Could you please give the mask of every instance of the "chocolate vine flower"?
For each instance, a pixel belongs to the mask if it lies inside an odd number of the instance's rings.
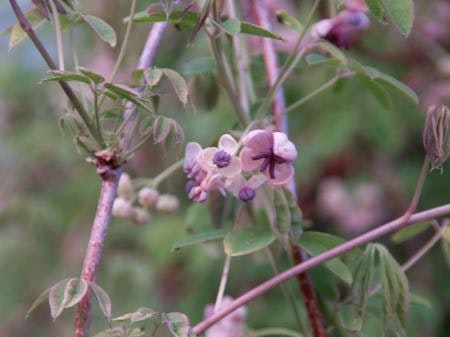
[[[297,155],[297,151],[294,144],[287,138],[286,134],[279,132],[272,132],[264,130],[254,130],[247,134],[242,140],[244,146],[240,153],[240,157],[243,171],[249,172],[257,170],[265,175],[268,179],[268,183],[273,186],[280,186],[285,184],[293,177],[294,171],[292,161],[296,159]]]
[[[218,147],[210,147],[206,148],[200,152],[197,158],[197,161],[201,168],[207,172],[219,174],[227,178],[232,178],[240,174],[241,170],[241,161],[236,155],[239,145],[237,141],[229,134],[223,134],[219,140]]]
[[[258,174],[249,178],[248,180],[241,176],[242,175],[237,176],[231,180],[228,180],[225,184],[226,189],[232,193],[236,197],[240,199],[245,202],[248,202],[254,199],[256,195],[256,189],[262,185],[267,181],[267,177],[262,174]]]
[[[423,142],[427,157],[431,164],[431,169],[441,169],[445,161],[449,158],[450,154],[450,112],[447,106],[441,105],[439,106],[432,106],[427,110],[425,125],[423,133]]]

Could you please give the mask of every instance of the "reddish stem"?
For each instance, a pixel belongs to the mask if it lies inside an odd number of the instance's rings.
[[[101,188],[96,213],[92,227],[90,237],[83,264],[81,275],[82,278],[89,282],[95,282],[97,272],[103,249],[105,239],[110,222],[112,206],[115,198],[119,179],[121,174],[121,168],[109,170],[102,174]],[[75,318],[74,337],[80,337],[87,336],[90,323],[90,295],[83,298],[78,307]]]
[[[427,221],[450,214],[450,204],[444,205],[411,215],[406,224],[403,216],[381,226],[329,250],[313,257],[281,273],[250,290],[235,300],[229,305],[223,308],[198,324],[193,329],[195,334],[198,335],[237,309],[270,290],[271,289],[285,282],[291,278],[327,261],[344,254],[351,250],[374,240],[380,237],[398,230],[410,224]]]

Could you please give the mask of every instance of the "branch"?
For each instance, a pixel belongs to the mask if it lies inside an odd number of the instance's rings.
[[[121,173],[121,168],[106,171],[102,176],[101,188],[96,213],[92,227],[90,237],[83,264],[81,275],[82,278],[89,282],[95,282],[98,267],[102,254],[104,243],[110,220],[112,207],[116,194],[118,183]],[[90,296],[88,295],[83,298],[78,307],[75,318],[75,322],[74,337],[83,337],[88,335],[88,330],[90,323]]]
[[[57,70],[58,68],[43,44],[38,37],[35,32],[27,18],[25,16],[15,0],[10,0],[11,6],[18,20],[21,27],[27,34],[51,70]],[[95,129],[93,125],[91,124],[89,115],[77,97],[69,84],[65,81],[61,80],[62,81],[58,81],[61,87],[77,112],[78,112],[81,118],[91,134],[98,144],[101,144],[100,138]]]
[[[286,281],[316,266],[346,253],[351,250],[392,232],[396,231],[408,225],[438,218],[450,214],[450,203],[444,205],[411,215],[407,223],[404,222],[404,216],[400,217],[375,229],[331,249],[287,270],[280,274],[268,280],[247,292],[243,295],[236,299],[228,306],[215,313],[211,316],[198,324],[194,328],[194,332],[197,336],[214,324],[222,319],[235,310],[257,297]]]

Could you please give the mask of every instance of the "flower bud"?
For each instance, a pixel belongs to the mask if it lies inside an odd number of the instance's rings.
[[[426,113],[426,119],[423,134],[423,142],[427,157],[431,164],[431,169],[442,169],[443,165],[450,155],[450,134],[449,130],[450,126],[450,113],[449,108],[443,105],[431,106]]]
[[[144,187],[139,191],[138,196],[138,200],[140,204],[144,207],[148,208],[152,207],[156,204],[159,194],[157,190],[153,188]]]
[[[120,197],[115,199],[112,208],[112,215],[118,218],[127,219],[132,219],[134,212],[133,208],[130,202]]]
[[[156,204],[156,208],[160,211],[166,213],[171,213],[177,210],[179,206],[179,202],[177,197],[172,195],[166,194],[165,195],[161,195],[158,199]]]
[[[124,199],[131,199],[133,195],[133,188],[130,176],[126,173],[123,173],[120,178],[119,181],[118,188],[117,192],[118,196]]]
[[[150,216],[149,212],[145,209],[143,208],[137,207],[133,209],[133,215],[132,220],[134,224],[140,225],[147,224],[150,220]]]
[[[240,190],[238,194],[240,199],[245,202],[248,202],[254,199],[255,198],[256,192],[253,188],[246,186]]]

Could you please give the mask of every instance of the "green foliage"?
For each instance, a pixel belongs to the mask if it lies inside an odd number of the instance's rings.
[[[385,22],[385,14],[387,14],[397,28],[405,37],[408,36],[411,31],[414,20],[414,4],[413,0],[367,0],[367,4],[369,8],[372,13],[377,19],[383,23]]]
[[[82,19],[93,29],[102,40],[108,43],[111,47],[115,47],[117,43],[117,36],[114,30],[110,25],[100,18],[90,15],[85,14],[81,14]]]
[[[27,37],[27,33],[23,30],[17,21],[12,27],[5,30],[0,35],[6,35],[10,34],[9,48],[11,49],[15,47]],[[37,8],[33,8],[25,13],[25,15],[28,20],[33,28],[36,29],[45,22],[45,19]]]
[[[410,225],[398,231],[394,234],[391,236],[391,240],[396,243],[401,243],[410,239],[413,238],[419,234],[423,232],[431,226],[431,223],[420,223],[416,224]]]
[[[199,233],[186,236],[179,240],[175,242],[172,246],[172,251],[179,250],[182,248],[194,245],[212,242],[217,241],[224,238],[229,231],[229,229],[222,229]]]
[[[226,254],[232,256],[237,256],[249,254],[256,252],[268,246],[275,241],[275,235],[269,230],[257,227],[250,227],[246,228],[243,228],[232,231],[225,235],[224,242],[224,249]]]
[[[90,290],[93,292],[103,313],[108,320],[108,322],[111,318],[112,312],[111,306],[112,308],[111,300],[109,296],[105,290],[98,285],[90,281],[89,286]]]

